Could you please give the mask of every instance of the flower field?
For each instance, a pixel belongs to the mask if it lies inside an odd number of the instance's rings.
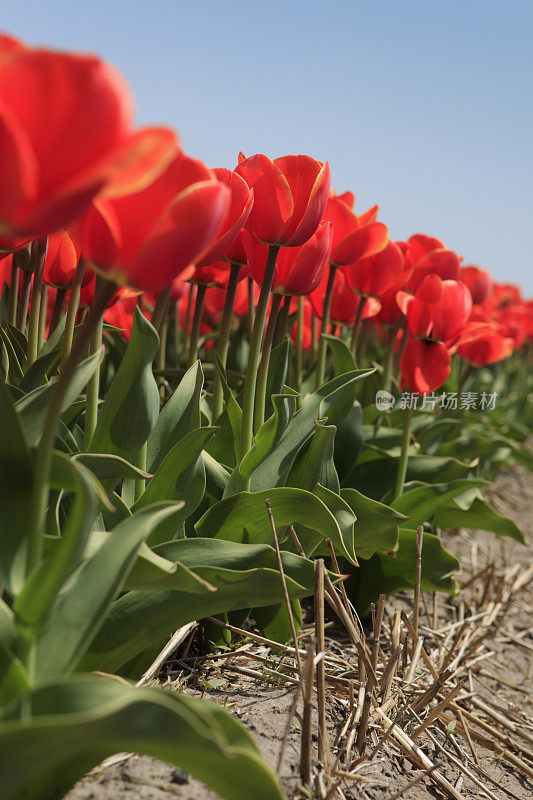
[[[248,632],[291,655],[293,681],[303,696],[301,783],[309,797],[340,797],[333,769],[326,769],[324,793],[315,781],[317,763],[331,765],[323,728],[313,746],[308,712],[316,689],[320,714],[325,680],[324,597],[348,631],[360,669],[349,685],[328,661],[328,672],[355,720],[353,764],[366,751],[369,716],[387,714],[394,675],[407,692],[419,659],[438,688],[426,703],[437,699],[454,650],[423,648],[418,632],[421,595],[460,598],[461,559],[447,547],[442,531],[472,529],[525,544],[523,527],[490,500],[494,481],[503,469],[531,470],[533,305],[515,285],[498,283],[487,270],[467,263],[432,233],[414,233],[394,242],[377,206],[359,210],[352,193],[332,187],[329,164],[307,155],[239,155],[234,169],[212,168],[184,152],[172,128],[134,128],[131,91],[114,67],[94,56],[38,49],[3,35],[0,44],[0,794],[2,800],[60,799],[89,770],[121,750],[147,754],[182,768],[226,800],[283,798],[278,776],[234,714],[209,700],[146,685],[195,626],[203,653],[226,647]],[[414,602],[401,619],[413,641],[400,673],[395,661],[382,662],[379,641],[385,598],[414,592]],[[315,627],[301,654],[297,636],[310,617]],[[447,797],[458,791],[443,777],[438,785]],[[369,648],[362,630],[369,623],[375,635]],[[485,615],[484,594],[472,612]]]

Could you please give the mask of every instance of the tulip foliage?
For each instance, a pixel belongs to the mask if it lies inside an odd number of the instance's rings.
[[[375,207],[356,215],[353,195],[331,190],[329,164],[304,155],[239,157],[234,170],[212,168],[184,153],[175,134],[166,128],[133,128],[130,92],[113,68],[96,58],[34,49],[6,37],[0,40],[0,578],[0,764],[5,798],[59,797],[88,769],[116,750],[144,751],[185,767],[225,798],[281,797],[279,783],[242,727],[222,709],[191,697],[132,687],[180,626],[214,616],[250,618],[272,639],[284,641],[291,635],[267,502],[276,526],[288,593],[298,621],[301,600],[313,594],[315,557],[324,558],[335,580],[338,565],[355,608],[365,616],[377,594],[403,591],[414,586],[416,531],[423,526],[422,590],[456,593],[459,563],[439,542],[440,528],[472,527],[524,541],[517,525],[491,508],[483,493],[500,468],[514,461],[531,468],[533,460],[526,445],[531,422],[533,307],[515,286],[498,284],[485,270],[467,265],[437,237],[419,234],[395,243]],[[120,674],[120,682],[88,673]]]

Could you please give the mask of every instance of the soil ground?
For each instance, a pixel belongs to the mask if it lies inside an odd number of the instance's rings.
[[[533,584],[531,579],[506,603],[476,653],[481,654],[479,662],[460,676],[467,697],[462,707],[490,728],[468,727],[474,739],[471,744],[453,732],[458,719],[447,710],[428,729],[433,739],[422,733],[416,743],[432,763],[438,762],[438,771],[464,798],[514,798],[530,800],[533,796]],[[327,797],[320,765],[314,772],[316,782],[313,795],[301,793],[299,773],[301,728],[297,715],[293,719],[279,770],[277,762],[296,688],[295,683],[282,685],[216,667],[211,663],[196,661],[194,680],[188,680],[182,668],[184,662],[171,661],[163,673],[163,682],[226,704],[250,730],[263,754],[280,776],[287,798]],[[439,597],[435,625],[433,598],[423,597],[420,613],[420,631],[440,630],[459,621],[453,630],[462,632],[461,619],[476,613],[486,614],[471,626],[473,637],[498,600],[497,575],[507,575],[514,582],[531,567],[531,548],[479,531],[443,532],[443,543],[460,557],[464,571],[463,583],[477,574],[481,577],[464,589],[460,598]],[[132,755],[94,770],[70,791],[65,800],[212,800],[217,796],[189,775],[173,767],[149,757]],[[399,793],[410,800],[431,800],[451,795],[435,784],[417,760],[412,764],[390,734],[373,758],[358,767],[353,757],[337,769],[338,787],[330,794],[330,798],[360,798],[370,800],[390,800]],[[514,518],[529,540],[533,544],[533,481],[528,472],[515,468],[499,475],[488,498],[498,512]],[[350,752],[349,732],[340,736],[350,712],[345,693],[330,692],[327,704],[327,729],[333,752],[336,744]],[[346,663],[354,663],[356,651],[338,622],[328,615],[326,650]],[[395,611],[403,609],[409,614],[413,608],[412,594],[386,601],[385,620],[392,620]],[[385,729],[371,715],[367,738],[367,757],[381,740]],[[269,654],[266,647],[258,645],[250,662],[233,662],[257,670],[260,658]],[[411,736],[418,724],[412,718],[397,723]],[[420,712],[423,718],[436,706],[436,699]],[[313,734],[313,754],[316,763],[316,723]],[[423,640],[426,651],[431,647],[431,635]],[[406,683],[398,696],[398,704],[406,692]],[[456,721],[446,726],[446,713]],[[466,772],[465,768],[478,780],[477,785]],[[213,674],[218,678],[209,689]],[[341,770],[353,776],[342,778]],[[418,784],[406,788],[417,777]],[[509,759],[501,755],[510,751]]]

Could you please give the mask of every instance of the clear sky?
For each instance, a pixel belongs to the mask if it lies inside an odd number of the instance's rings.
[[[235,166],[238,150],[275,156],[301,152],[330,162],[334,189],[354,191],[359,212],[377,202],[394,238],[401,239],[420,231],[437,236],[471,262],[491,269],[498,280],[520,283],[527,295],[533,295],[533,266],[531,262],[533,155],[533,0],[329,0],[291,0],[264,2],[233,0],[15,0],[2,2],[2,29],[33,43],[98,52],[121,69],[135,93],[139,123],[166,123],[178,129],[186,153],[203,158],[210,166]]]

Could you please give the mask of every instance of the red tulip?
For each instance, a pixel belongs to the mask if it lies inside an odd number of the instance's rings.
[[[347,266],[345,271],[348,284],[353,292],[368,297],[380,297],[394,288],[399,289],[409,273],[404,270],[404,257],[401,249],[394,241],[389,241],[385,248],[378,253],[359,260],[355,263]]]
[[[167,286],[190,265],[200,260],[211,246],[227,215],[230,202],[230,190],[215,178],[213,174],[201,161],[187,157],[181,151],[162,174],[141,191],[121,197],[97,198],[81,223],[80,239],[84,256],[99,270],[118,283],[125,283],[132,287],[157,293]]]
[[[487,299],[491,292],[493,283],[490,273],[470,264],[469,266],[461,267],[460,271],[459,278],[468,288],[472,296],[472,300],[474,305],[480,304]]]
[[[351,291],[343,270],[338,270],[332,292],[330,318],[332,323],[352,326],[355,320],[360,298]],[[310,302],[317,316],[321,319],[323,311],[327,280],[325,277],[309,297]],[[369,298],[363,310],[362,319],[372,318],[380,311],[380,302],[373,298]]]
[[[68,287],[72,284],[76,270],[79,258],[79,251],[67,231],[61,229],[49,236],[47,252],[44,267],[44,282],[49,285],[62,288]],[[88,270],[84,275],[84,284],[88,283],[91,279],[91,275]]]
[[[460,258],[454,251],[447,249],[439,239],[421,234],[414,234],[406,243],[405,257],[406,261],[406,267],[413,270],[407,285],[409,291],[415,291],[421,283],[428,275],[436,274],[443,280],[455,280],[459,279]]]
[[[198,263],[199,266],[206,266],[224,257],[229,249],[233,244],[250,215],[253,205],[253,192],[243,178],[239,174],[226,169],[216,168],[212,170],[217,180],[229,188],[231,197],[230,204],[226,217],[216,239],[207,252]]]
[[[132,116],[132,102],[128,88],[114,68],[96,58],[8,45],[3,40],[0,61],[0,234],[15,240],[43,235],[59,228],[82,212],[105,183],[106,171],[110,161],[124,145],[130,135]]]
[[[339,196],[332,193],[328,200],[324,216],[325,220],[332,222],[333,226],[333,240],[331,262],[336,265],[344,265],[351,264],[362,258],[373,255],[381,251],[386,245],[388,241],[388,231],[386,226],[382,223],[375,221],[378,209],[374,206],[358,218],[352,210],[353,196],[350,192]]]
[[[440,342],[422,339],[411,339],[407,344],[400,358],[401,385],[402,391],[407,388],[414,392],[421,394],[431,393],[441,386],[447,379],[450,373],[450,355],[448,349]]]
[[[323,222],[319,226],[313,236],[304,244],[299,247],[281,247],[278,256],[272,286],[272,292],[291,295],[306,295],[313,291],[320,282],[323,276],[331,250],[332,232],[331,223]],[[268,246],[254,238],[245,231],[242,235],[247,255],[250,273],[258,284],[262,283],[268,256]]]
[[[272,160],[260,153],[247,158],[240,154],[238,166],[235,171],[244,178],[248,185],[254,192],[254,204],[245,228],[261,242],[286,246],[301,246],[314,234],[322,218],[327,201],[330,185],[330,172],[328,163],[322,163],[303,155],[290,155]]]
[[[460,356],[465,360],[478,366],[483,366],[503,360],[512,354],[514,347],[514,343],[512,337],[506,337],[498,330],[496,326],[486,326],[483,332],[479,332],[474,340],[466,342],[460,346],[458,351]]]
[[[228,262],[220,260],[205,266],[196,266],[193,270],[191,276],[186,278],[193,283],[203,283],[212,286],[216,286],[220,288],[227,288],[230,272],[230,268]],[[239,273],[239,281],[248,276],[248,269],[242,268]]]
[[[411,334],[416,337],[430,337],[435,340],[446,343],[450,343],[458,337],[469,319],[472,308],[472,298],[466,286],[458,281],[443,281],[436,275],[429,275],[422,282],[413,297],[405,292],[399,292],[397,297],[400,308],[407,318],[408,328]]]

